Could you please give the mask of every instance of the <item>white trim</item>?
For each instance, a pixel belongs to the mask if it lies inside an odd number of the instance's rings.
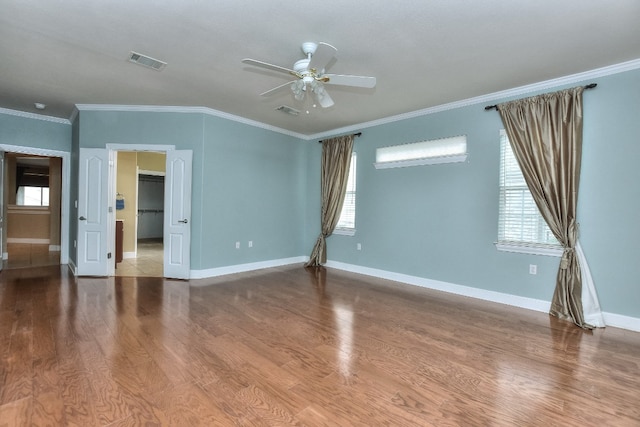
[[[139,144],[128,144],[112,143],[108,143],[104,146],[107,150],[116,151],[125,151],[129,152],[140,151],[144,151],[163,152],[175,150],[175,145],[171,145]]]
[[[135,251],[133,252],[123,252],[123,259],[135,259],[137,256]]]
[[[550,301],[541,300],[470,287],[387,271],[333,261],[328,261],[325,266],[351,272],[394,281],[407,284],[474,298],[541,312],[548,312],[550,308]],[[640,332],[640,318],[636,318],[613,313],[604,312],[603,315],[607,326],[615,327]]]
[[[60,222],[60,242],[61,246],[60,255],[60,264],[67,264],[69,261],[69,247],[70,207],[70,192],[71,184],[70,180],[71,162],[71,153],[62,151],[37,148],[33,147],[19,146],[4,144],[0,144],[0,151],[23,154],[28,154],[49,157],[58,157],[62,158],[62,168],[61,173],[62,182],[60,200],[61,209]]]
[[[60,251],[61,250],[61,246],[59,245],[51,245],[50,243],[49,247],[49,251],[52,252]]]
[[[8,252],[3,252],[2,255],[2,259],[4,260],[8,260]]]
[[[518,253],[533,255],[549,256],[556,257],[561,257],[564,251],[562,247],[551,245],[540,245],[524,243],[508,242],[494,242],[495,246],[498,251]]]
[[[376,169],[385,169],[406,167],[428,165],[452,163],[465,162],[467,158],[467,153],[462,155],[442,156],[427,158],[397,161],[383,162],[374,162],[373,164]]]
[[[309,135],[298,133],[242,117],[205,107],[173,106],[149,106],[83,104],[76,104],[70,118],[62,123],[69,124],[76,118],[79,111],[162,112],[181,113],[197,113],[210,115],[287,135],[308,141],[356,131],[363,129],[454,109],[485,103],[565,85],[573,84],[587,80],[611,75],[633,70],[640,68],[640,59],[633,60],[596,69],[544,81],[449,103],[357,124]],[[46,120],[63,120],[34,114],[35,118]],[[14,112],[26,115],[31,113]]]
[[[29,119],[33,119],[63,124],[70,125],[72,121],[66,119],[50,116],[21,111],[3,108],[0,108],[0,114],[5,114]]]
[[[640,59],[633,60],[584,72],[510,89],[440,105],[371,121],[305,136],[305,140],[321,139],[343,133],[358,132],[362,129],[386,124],[454,109],[485,103],[490,103],[501,99],[518,96],[529,93],[548,89],[560,86],[578,83],[586,80],[598,78],[633,70],[640,68]]]
[[[202,279],[215,277],[263,269],[267,268],[278,267],[293,264],[302,263],[308,261],[308,257],[302,256],[289,258],[272,260],[250,263],[234,265],[202,270],[190,270],[190,279]],[[191,285],[194,286],[193,282]]]
[[[9,238],[9,237],[6,239],[7,243],[29,244],[46,244],[48,245],[50,243],[50,239],[36,238],[17,238],[13,237]]]
[[[77,267],[71,258],[68,262],[68,267],[74,276],[77,276]]]
[[[636,318],[628,316],[612,313],[603,312],[602,314],[606,325],[619,328],[633,331],[640,332],[640,318]]]
[[[326,267],[334,268],[346,271],[399,282],[407,284],[445,292],[479,299],[513,306],[541,312],[548,312],[550,307],[550,302],[524,297],[476,288],[409,275],[355,265],[334,261],[327,261]]]
[[[306,135],[270,125],[264,123],[206,107],[178,106],[124,105],[111,105],[89,104],[76,104],[76,108],[80,111],[105,111],[128,112],[154,112],[177,113],[189,113],[204,114],[217,117],[268,130],[302,139],[307,139]]]

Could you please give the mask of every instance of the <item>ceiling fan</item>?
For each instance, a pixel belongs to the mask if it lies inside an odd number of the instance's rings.
[[[286,86],[290,86],[296,100],[301,101],[305,98],[305,94],[310,90],[314,95],[321,107],[326,108],[333,106],[334,102],[324,88],[324,84],[369,88],[376,87],[376,77],[330,74],[324,72],[332,64],[336,58],[337,49],[330,44],[322,43],[304,42],[301,47],[306,57],[295,62],[292,69],[249,58],[243,59],[243,63],[285,73],[296,77],[298,79],[282,84],[259,95],[267,96]]]

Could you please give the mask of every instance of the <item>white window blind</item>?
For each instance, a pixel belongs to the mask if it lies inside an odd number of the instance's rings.
[[[339,220],[335,229],[339,232],[340,230],[353,232],[355,229],[355,211],[356,207],[355,203],[356,195],[356,169],[357,157],[354,151],[351,158],[348,179],[344,202]]]
[[[454,137],[431,140],[379,148],[376,151],[376,163],[374,164],[377,169],[443,163],[460,162],[466,160],[467,149],[466,136],[463,135]]]
[[[559,245],[540,213],[527,186],[520,168],[511,148],[506,132],[502,130],[500,134],[500,178],[499,183],[500,187],[499,226],[498,244],[510,243],[544,247],[555,246]]]

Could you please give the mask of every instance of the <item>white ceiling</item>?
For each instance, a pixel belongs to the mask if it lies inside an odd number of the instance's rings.
[[[636,0],[474,0],[417,0],[393,2],[386,0],[261,1],[255,0],[60,0],[0,0],[0,107],[68,119],[76,104],[179,106],[206,107],[305,135],[316,134],[588,71],[640,58],[640,1]],[[338,59],[328,71],[333,73],[376,76],[376,89],[361,89],[327,86],[336,106],[324,109],[298,104],[288,89],[266,98],[258,94],[288,81],[288,76],[246,65],[240,61],[248,57],[290,68],[303,56],[299,45],[306,41],[324,41],[338,48]],[[169,63],[163,71],[157,72],[126,61],[131,50]],[[283,104],[309,112],[296,117],[274,110]],[[34,109],[35,101],[48,105],[44,112]]]

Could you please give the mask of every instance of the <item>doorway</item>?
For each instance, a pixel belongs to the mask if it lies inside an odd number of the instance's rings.
[[[166,164],[166,156],[165,152],[140,151],[116,151],[116,166],[116,233],[122,233],[116,236],[116,240],[120,239],[121,243],[116,245],[116,256],[115,275],[137,277],[164,277],[164,249],[164,184]]]
[[[164,201],[163,262],[163,277],[178,279],[190,279],[191,201],[192,165],[193,152],[189,150],[175,150],[174,146],[123,144],[107,144],[106,149],[94,148],[79,148],[79,163],[77,213],[77,263],[75,273],[79,276],[116,276],[115,260],[124,251],[118,251],[116,211],[117,193],[116,188],[117,152],[122,151],[136,152],[145,151],[159,152],[166,154],[165,169],[166,177]],[[137,198],[118,191],[126,206],[129,196],[129,206],[137,204]],[[128,230],[135,229],[137,222],[135,219],[129,221]]]
[[[2,189],[2,211],[0,215],[4,220],[4,227],[2,235],[2,255],[4,267],[8,269],[60,265],[62,261],[63,236],[60,232],[63,228],[62,216],[63,172],[63,157],[40,155],[41,150],[31,150],[27,148],[20,148],[22,152],[4,151],[4,165]]]

